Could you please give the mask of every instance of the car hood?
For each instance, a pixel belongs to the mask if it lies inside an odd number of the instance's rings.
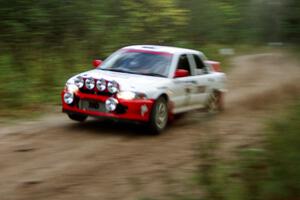
[[[100,79],[102,78],[108,81],[114,81],[118,82],[122,91],[126,91],[145,92],[155,89],[160,89],[169,82],[170,82],[170,79],[161,77],[149,76],[133,74],[116,72],[111,71],[107,71],[96,69],[90,71],[84,72],[73,77],[67,82],[71,83],[75,83],[74,82],[75,77],[80,76],[84,77],[85,78],[91,77],[95,79]]]

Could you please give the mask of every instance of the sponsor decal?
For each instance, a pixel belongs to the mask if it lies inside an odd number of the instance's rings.
[[[197,86],[197,92],[195,93],[205,93],[206,89],[206,86]]]
[[[168,87],[164,86],[160,86],[162,87],[157,87],[157,89],[168,89]]]

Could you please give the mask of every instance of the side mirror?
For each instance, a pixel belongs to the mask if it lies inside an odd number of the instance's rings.
[[[101,60],[94,60],[92,63],[95,68],[101,65],[103,61]]]
[[[186,77],[189,76],[189,72],[187,70],[181,69],[177,69],[175,72],[174,78]]]

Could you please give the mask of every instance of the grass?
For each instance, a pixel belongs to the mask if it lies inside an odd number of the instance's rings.
[[[0,58],[0,117],[5,118],[28,117],[35,116],[35,114],[45,110],[44,108],[50,105],[56,105],[60,103],[60,91],[62,90],[67,79],[73,75],[81,71],[91,69],[91,65],[87,60],[85,56],[87,54],[79,50],[71,52],[53,51],[42,52],[30,51],[21,53],[19,57],[9,54],[1,53]]]
[[[267,155],[268,160],[267,161],[269,169],[268,171],[269,175],[268,180],[266,180],[264,188],[263,187],[264,195],[269,199],[299,199],[300,197],[300,134],[300,103],[297,104],[289,109],[289,113],[282,116],[280,118],[269,123],[268,129],[269,133],[268,138],[268,143],[266,147]]]
[[[214,147],[203,147],[206,153],[204,157],[206,165],[200,168],[199,177],[199,181],[206,191],[207,197],[206,199],[215,200],[275,200],[296,199],[300,199],[300,131],[300,104],[298,100],[296,104],[288,108],[287,112],[268,122],[265,130],[266,136],[265,145],[261,148],[248,148],[240,151],[236,160],[230,163],[225,163],[220,160],[214,159],[213,154]]]

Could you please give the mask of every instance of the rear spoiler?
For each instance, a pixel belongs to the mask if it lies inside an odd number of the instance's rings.
[[[220,62],[207,60],[208,61],[204,61],[204,63],[212,67],[211,68],[211,69],[216,72],[221,72],[221,63]]]

